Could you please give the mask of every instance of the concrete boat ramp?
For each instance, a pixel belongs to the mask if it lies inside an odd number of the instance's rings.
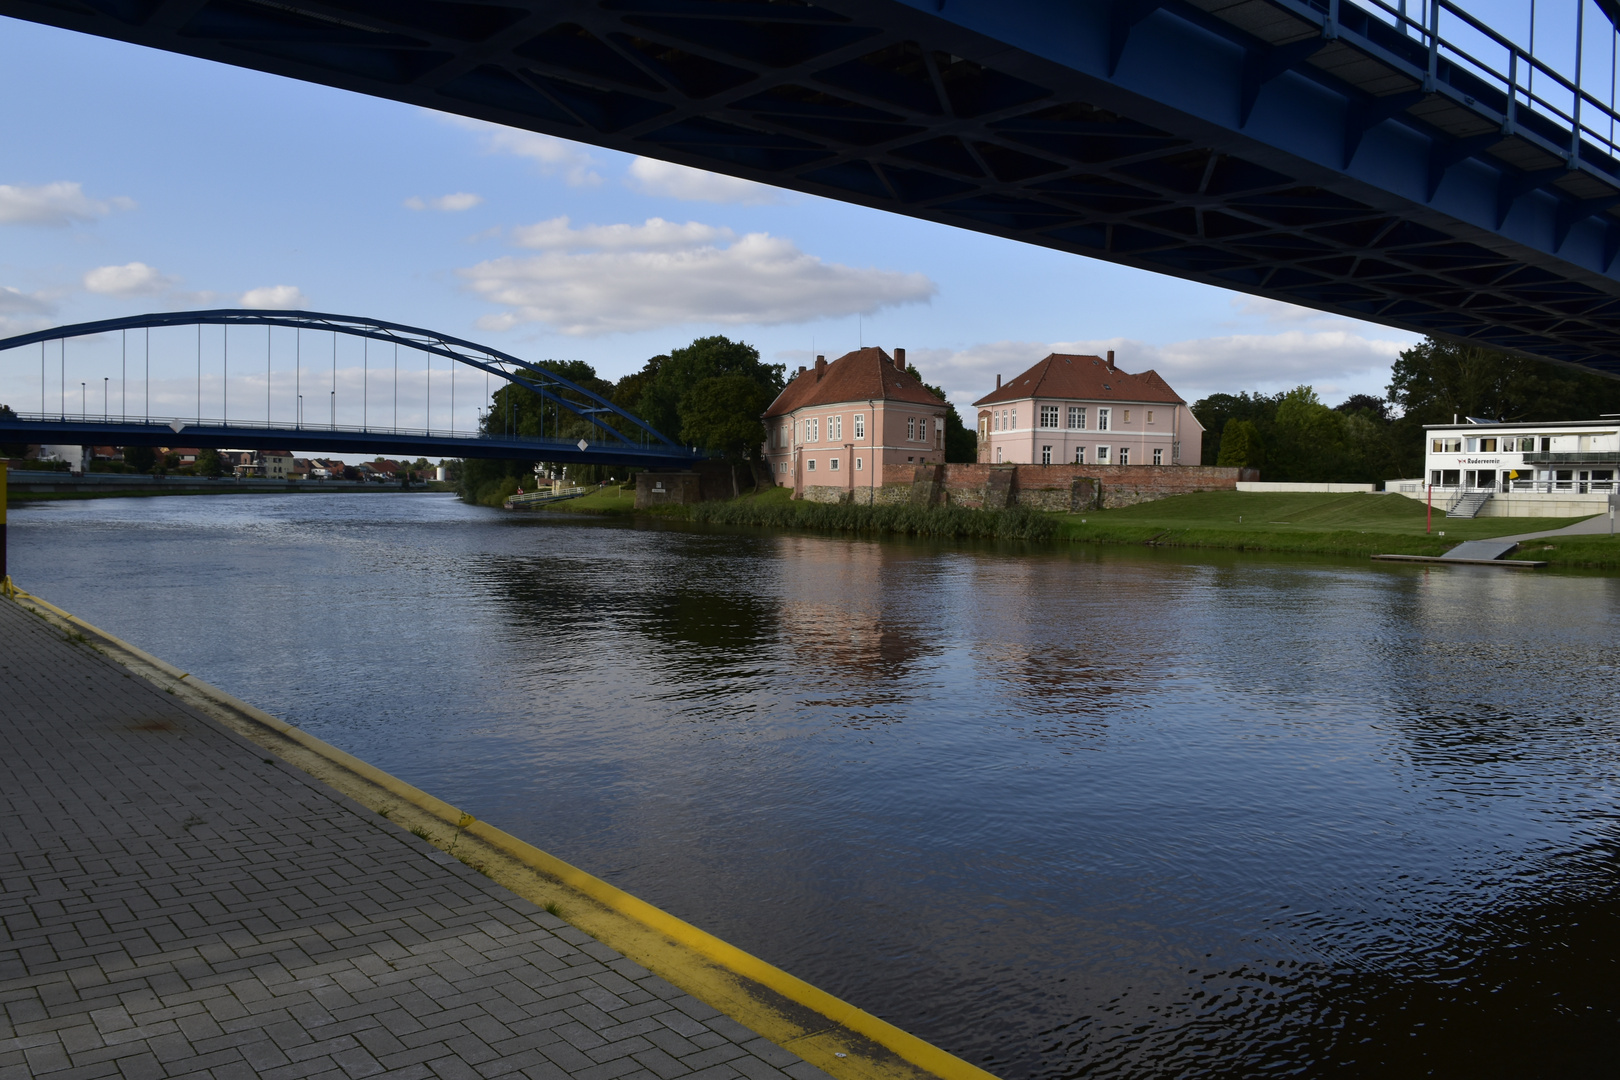
[[[1465,541],[1439,556],[1426,556],[1391,554],[1373,555],[1376,560],[1445,564],[1486,565],[1512,569],[1544,568],[1548,562],[1535,560],[1511,560],[1502,558],[1517,548],[1524,541],[1563,536],[1600,535],[1609,533],[1612,525],[1608,515],[1598,515],[1562,528],[1488,539]]]

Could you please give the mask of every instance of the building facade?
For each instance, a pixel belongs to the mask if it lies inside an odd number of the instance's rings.
[[[763,458],[777,486],[792,486],[795,497],[824,501],[857,498],[860,491],[883,486],[883,466],[943,463],[946,404],[906,371],[905,349],[895,349],[892,357],[876,346],[852,351],[830,363],[819,355],[813,368],[801,367],[763,416],[767,437]]]
[[[979,463],[990,464],[1200,465],[1203,430],[1184,400],[1153,370],[1133,375],[1117,368],[1112,350],[1105,356],[1052,354],[1005,383],[997,375],[997,389],[974,403],[978,411]]]
[[[1601,494],[1615,491],[1620,461],[1620,418],[1593,421],[1546,424],[1495,423],[1470,421],[1445,425],[1426,425],[1425,474],[1427,484],[1438,494],[1466,492],[1565,494]]]

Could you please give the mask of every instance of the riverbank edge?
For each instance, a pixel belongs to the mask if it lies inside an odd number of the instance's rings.
[[[234,495],[276,495],[293,494],[392,493],[396,494],[453,493],[454,489],[446,484],[436,487],[419,486],[408,489],[385,485],[359,486],[327,489],[317,486],[306,487],[294,486],[269,490],[192,487],[176,490],[160,487],[145,487],[128,490],[57,492],[31,491],[14,483],[8,489],[8,500],[14,504],[29,502],[76,501],[116,498],[135,498]]]
[[[503,887],[558,916],[666,980],[840,1080],[997,1080],[985,1071],[507,833],[195,677],[20,588],[15,601],[70,635],[81,635],[111,659],[258,746],[451,855]]]
[[[1257,531],[1234,536],[1212,530],[1096,521],[1093,514],[1084,522],[1073,520],[1074,515],[1050,514],[1055,529],[1049,537],[1017,537],[1026,543],[1126,546],[1239,552],[1257,554],[1313,555],[1371,559],[1376,554],[1439,556],[1461,541],[1434,536],[1414,536],[1394,533],[1329,530],[1284,533]],[[705,520],[706,513],[692,514],[694,507],[674,506],[650,510],[625,510],[588,507],[569,508],[561,504],[534,508],[532,512],[652,520],[850,536],[924,535],[879,528],[825,528],[806,522],[790,523],[738,520]],[[1578,550],[1596,536],[1570,536],[1525,542],[1537,546],[1537,560],[1546,562],[1549,569],[1620,571],[1620,552],[1609,558],[1562,557],[1556,546],[1565,542]],[[1505,536],[1513,533],[1512,519],[1503,519]],[[735,503],[698,504],[698,506],[727,506]],[[1570,524],[1586,519],[1572,517]],[[973,538],[966,533],[955,538]]]

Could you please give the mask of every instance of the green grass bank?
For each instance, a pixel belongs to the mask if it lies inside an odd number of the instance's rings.
[[[790,500],[788,489],[777,488],[735,499],[659,510],[656,515],[705,524],[872,535],[882,534],[1211,549],[1365,557],[1377,554],[1440,555],[1462,541],[1562,528],[1578,518],[1449,518],[1436,510],[1429,533],[1425,531],[1425,505],[1399,495],[1213,492],[1181,495],[1121,509],[1059,515],[1017,508],[1003,511],[824,504]],[[1519,555],[1566,567],[1620,569],[1620,540],[1604,536],[1578,536],[1529,541]],[[550,507],[544,513],[632,514],[634,491],[609,488]]]

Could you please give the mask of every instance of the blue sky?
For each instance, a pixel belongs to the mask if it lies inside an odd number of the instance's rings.
[[[942,383],[959,408],[1052,350],[1115,351],[1126,370],[1158,369],[1184,396],[1312,383],[1330,403],[1354,392],[1382,393],[1393,356],[1415,336],[1091,260],[294,81],[2,18],[0,25],[0,183],[0,334],[152,310],[207,306],[290,306],[395,320],[470,338],[533,360],[583,359],[612,379],[701,334],[720,333],[755,344],[766,359],[796,365],[866,344],[904,347],[929,381]],[[216,331],[204,341],[206,414],[228,393],[234,415],[265,415],[265,340],[235,342],[229,386],[225,385]],[[184,416],[195,410],[195,338],[153,341],[152,413]],[[358,344],[339,354],[338,418],[359,420],[363,380],[372,417],[391,415],[392,390],[378,390],[391,355],[364,372]],[[117,411],[121,343],[107,339],[69,346],[67,389],[107,383]],[[0,401],[38,408],[39,358],[0,353]],[[272,341],[271,413],[291,417],[294,360],[291,341]],[[408,357],[399,396],[400,423],[423,423],[425,378]],[[482,389],[460,383],[456,427],[472,424]],[[435,377],[433,426],[448,426],[444,365]]]

